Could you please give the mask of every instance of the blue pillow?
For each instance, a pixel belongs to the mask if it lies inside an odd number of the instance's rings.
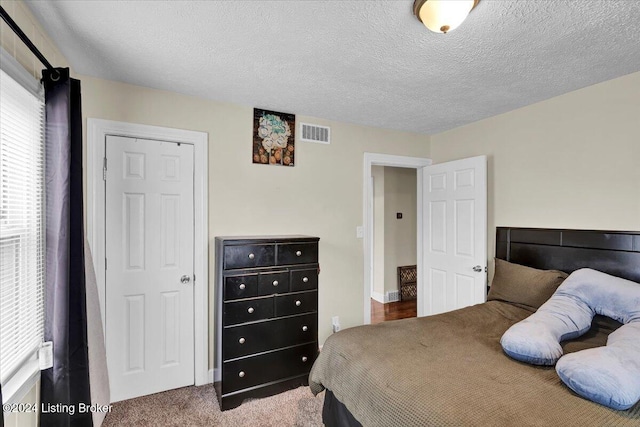
[[[589,269],[582,269],[574,272],[567,278],[550,299],[528,318],[514,325],[506,331],[501,340],[505,353],[516,360],[539,365],[552,365],[557,362],[556,371],[564,383],[581,396],[614,409],[628,409],[640,400],[640,284]],[[624,325],[609,336],[606,347],[593,348],[562,356],[561,341],[580,336],[590,328],[592,319],[596,313],[619,321]]]
[[[557,362],[556,369],[559,376],[566,385],[578,394],[588,399],[614,409],[623,410],[631,408],[640,398],[640,321],[627,324],[610,334],[606,346],[588,349],[565,355]]]

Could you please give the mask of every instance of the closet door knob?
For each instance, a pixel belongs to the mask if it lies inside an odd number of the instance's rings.
[[[249,259],[253,260],[255,257],[256,256],[252,253],[251,252],[248,256]]]
[[[243,337],[241,337],[238,342],[241,344],[244,344],[245,342],[245,338]]]
[[[303,356],[301,360],[303,361],[301,362],[307,362],[308,358],[305,356]]]
[[[273,286],[278,286],[279,282],[276,280],[273,281]]]
[[[303,253],[299,250],[297,251],[296,252],[296,256],[301,256],[302,254]]]
[[[306,332],[307,330],[308,332],[308,328],[306,325],[302,327],[302,331]]]
[[[242,378],[245,376],[245,372],[244,371],[240,371],[238,375],[241,379]]]
[[[250,314],[254,312],[254,308],[250,307],[249,307],[247,311],[249,312],[247,313],[251,313]]]
[[[302,281],[305,283],[307,283],[309,281],[308,277],[303,277]]]
[[[239,285],[239,289],[244,290],[246,287],[244,283],[243,283]]]
[[[302,305],[301,304],[301,302],[302,301],[299,300],[295,301],[295,305],[298,306]]]

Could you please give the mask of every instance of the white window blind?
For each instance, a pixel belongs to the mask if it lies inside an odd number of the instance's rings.
[[[0,70],[0,279],[0,383],[5,384],[25,361],[33,357],[43,339],[45,241],[44,193],[44,105],[42,97],[17,82],[4,71]]]

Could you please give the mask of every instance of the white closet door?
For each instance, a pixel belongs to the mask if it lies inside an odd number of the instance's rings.
[[[194,319],[193,315],[194,227],[194,179],[193,174],[194,154],[193,145],[113,136],[108,136],[106,143],[106,307],[105,320],[107,357],[112,402],[194,384]]]

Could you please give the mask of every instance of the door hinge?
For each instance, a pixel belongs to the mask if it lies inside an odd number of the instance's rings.
[[[107,259],[105,256],[105,271],[107,268]]]
[[[107,159],[105,156],[103,159],[103,180],[107,181],[106,180],[107,168]]]

